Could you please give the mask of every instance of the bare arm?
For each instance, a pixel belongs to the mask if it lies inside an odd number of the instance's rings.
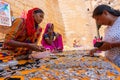
[[[111,43],[111,47],[113,48],[116,47],[120,47],[120,43]]]
[[[45,39],[47,43],[51,45],[54,39],[54,37],[53,32],[48,32],[50,33],[45,34]]]
[[[28,49],[29,45],[30,44],[26,43],[13,40],[8,40],[10,41],[6,41],[5,44],[6,44],[13,47],[27,47]]]
[[[34,51],[42,51],[42,48],[36,44],[34,43],[29,43],[19,42],[14,40],[10,40],[10,41],[4,43],[6,44],[13,47],[17,48],[18,47],[27,48]]]
[[[20,47],[27,48],[32,50],[36,50],[34,51],[38,50],[36,51],[40,50],[38,46],[36,44],[28,43],[17,41],[15,39],[16,35],[20,28],[21,23],[22,25],[23,20],[20,18],[19,18],[14,21],[10,31],[9,32],[6,36],[5,38],[5,42],[3,42],[7,45],[15,48]]]
[[[90,55],[92,55],[97,51],[99,50],[104,51],[117,47],[120,47],[120,43],[112,43],[104,42],[102,46],[99,48],[92,49],[90,52]]]
[[[51,45],[53,40],[52,41],[52,37],[48,38],[45,38],[46,42]]]

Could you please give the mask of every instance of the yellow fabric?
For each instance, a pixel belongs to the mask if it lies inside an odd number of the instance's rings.
[[[19,56],[20,55],[24,55],[29,52],[29,49],[27,48],[20,47],[18,48],[17,46],[17,48],[10,46],[7,44],[5,44],[11,40],[14,40],[19,42],[28,43],[36,43],[37,45],[37,40],[39,37],[42,31],[42,28],[40,27],[38,27],[36,31],[32,36],[28,36],[27,34],[26,23],[25,25],[25,20],[21,18],[17,18],[17,20],[16,18],[12,25],[10,30],[6,35],[4,44],[3,48],[6,50],[9,50],[5,52],[8,53],[10,53],[12,55]]]
[[[7,41],[11,39],[14,39],[19,27],[22,22],[22,19],[21,18],[17,18],[13,23],[10,30],[8,34],[6,34],[5,41]]]
[[[48,66],[47,64],[47,68],[45,64],[42,64],[40,67],[40,68],[28,70],[19,71],[22,73],[20,74],[26,75],[24,74],[29,74],[29,73],[38,71],[42,72],[42,74],[46,76],[47,79],[45,80],[56,80],[51,77],[54,77],[49,74],[47,74],[47,71],[54,71],[54,73],[56,76],[60,76],[62,73],[64,75],[66,73],[62,72],[59,72],[59,68],[58,70],[53,70],[48,67]],[[67,62],[67,60],[70,60],[65,58],[68,58],[66,57],[57,57],[59,58],[54,60],[56,64],[60,63],[61,61],[63,64]],[[90,60],[91,58],[91,62],[96,61],[98,60],[96,59],[100,59],[95,57],[84,57],[80,60],[83,61],[85,61],[85,59],[89,59]],[[89,80],[89,78],[88,77],[84,77],[74,76],[75,78],[79,77],[80,80]],[[23,60],[19,61],[19,64],[23,64],[27,62],[28,61],[28,62],[32,62],[32,60],[28,60],[30,61],[26,60]],[[85,70],[81,70],[83,69],[79,70],[76,70],[76,73],[81,74],[81,73],[85,73],[87,71]],[[114,76],[116,75],[108,70],[107,73],[108,76]],[[43,80],[41,77],[37,78],[39,77],[35,77],[30,79],[31,80]],[[120,68],[119,68],[115,65],[113,63],[109,63],[119,71],[120,69]],[[108,60],[106,58],[102,57],[99,58],[102,60],[106,62],[108,62]],[[69,58],[73,60],[71,61],[79,60],[78,56],[77,58],[78,58],[77,60],[74,56],[73,58]],[[74,70],[74,68],[72,68],[68,70],[70,71],[68,72],[73,72]],[[120,80],[120,79],[119,75],[118,78],[117,76],[115,80]],[[14,77],[18,77],[23,78],[23,76],[11,76]],[[87,66],[90,68],[95,68],[92,66]],[[43,59],[46,60],[50,60],[50,58],[45,58],[47,59]],[[3,80],[1,77],[0,80]],[[64,80],[66,79],[62,79],[60,80]],[[23,80],[25,79],[20,79]]]

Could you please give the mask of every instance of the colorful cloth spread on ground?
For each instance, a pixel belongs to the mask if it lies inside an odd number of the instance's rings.
[[[10,66],[11,67],[3,67],[5,68],[0,70],[0,80],[2,80],[6,77],[20,78],[22,80],[120,80],[120,68],[119,68],[112,64],[106,59],[100,56],[92,57],[88,56],[88,51],[78,50],[76,51],[67,51],[60,54],[51,54],[49,57],[38,60],[32,61],[19,61],[19,64]],[[15,63],[17,62],[12,62]],[[0,67],[1,68],[2,68],[2,66]]]

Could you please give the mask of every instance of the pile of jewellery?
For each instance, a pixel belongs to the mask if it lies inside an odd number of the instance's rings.
[[[50,55],[50,57],[45,59],[36,60],[32,62],[28,62],[24,64],[18,64],[10,66],[9,67],[5,69],[1,69],[0,72],[0,76],[3,77],[12,76],[16,75],[19,76],[23,76],[25,80],[30,80],[32,78],[38,78],[44,80],[80,80],[84,79],[89,80],[113,80],[117,79],[120,75],[120,72],[108,61],[104,58],[99,56],[89,57],[91,56],[87,55],[85,51],[69,51],[71,52],[61,53],[63,54]],[[23,74],[24,70],[25,71],[28,70],[30,71],[26,74]],[[33,70],[34,68],[34,72]]]

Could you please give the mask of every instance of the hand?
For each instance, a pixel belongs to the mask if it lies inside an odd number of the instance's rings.
[[[43,46],[39,46],[39,48],[41,49],[41,53],[42,52],[46,50]]]
[[[98,49],[99,48],[95,48],[89,51],[91,52],[90,53],[89,52],[90,56],[94,56],[94,54]]]
[[[28,46],[28,48],[34,51],[41,51],[41,49],[38,45],[31,43],[29,43]]]

